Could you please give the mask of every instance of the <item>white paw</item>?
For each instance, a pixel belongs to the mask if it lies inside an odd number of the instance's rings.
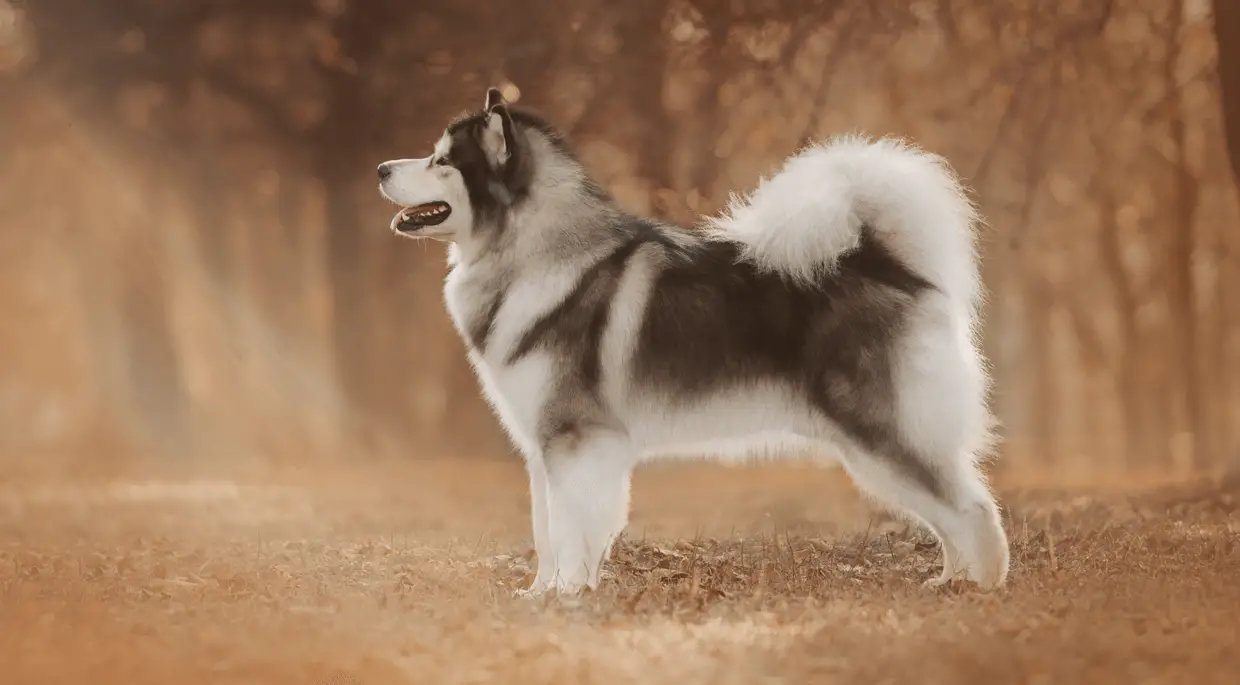
[[[557,595],[561,597],[569,597],[576,596],[580,594],[590,586],[586,582],[570,580],[566,581],[561,580],[556,582],[554,587]]]
[[[941,575],[927,580],[923,583],[923,587],[930,589],[937,589],[948,585],[958,580],[963,580],[962,577],[954,575]]]
[[[976,584],[982,591],[989,591],[997,589],[1005,583],[1008,570],[1005,563],[994,562],[979,570],[976,568],[971,568],[968,574],[970,580]]]
[[[544,581],[537,576],[529,588],[515,590],[514,595],[518,597],[533,599],[553,594],[561,598],[576,597],[588,588],[594,590],[594,586],[582,579],[572,578],[565,579],[561,576],[554,576],[555,580],[551,581]]]
[[[543,576],[539,575],[534,580],[529,588],[520,588],[514,591],[514,596],[527,599],[535,599],[543,596],[554,587],[552,583],[542,580]]]
[[[924,582],[923,587],[934,589],[957,583],[970,583],[976,585],[981,591],[989,591],[995,589],[1003,584],[1006,573],[991,572],[987,573],[978,573],[971,567],[961,569],[957,569],[954,573],[944,572],[939,575]]]

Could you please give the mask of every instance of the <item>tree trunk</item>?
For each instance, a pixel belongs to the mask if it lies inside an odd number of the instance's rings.
[[[1213,0],[1214,30],[1218,46],[1218,70],[1222,96],[1222,104],[1227,145],[1234,178],[1240,183],[1240,3],[1235,0]]]
[[[327,271],[332,293],[332,351],[337,379],[349,408],[345,413],[344,437],[364,438],[372,435],[369,429],[382,423],[382,414],[398,406],[385,390],[393,386],[385,377],[384,355],[377,353],[375,342],[381,335],[373,315],[376,282],[368,276],[372,270],[366,259],[367,232],[358,227],[359,212],[354,194],[360,182],[373,177],[374,160],[369,157],[374,137],[364,78],[367,63],[381,44],[374,37],[401,17],[406,8],[395,9],[386,4],[379,8],[358,9],[353,6],[337,20],[336,33],[343,54],[353,59],[356,68],[345,70],[336,65],[322,68],[328,110],[312,141],[312,168],[325,193]]]

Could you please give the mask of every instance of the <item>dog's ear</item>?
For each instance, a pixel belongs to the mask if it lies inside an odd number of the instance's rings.
[[[482,146],[492,167],[496,169],[502,168],[511,157],[516,146],[515,133],[511,116],[506,107],[503,103],[488,107],[485,126],[482,133]]]
[[[483,111],[489,113],[496,107],[504,104],[502,92],[500,89],[493,87],[489,87],[486,93],[485,102]]]

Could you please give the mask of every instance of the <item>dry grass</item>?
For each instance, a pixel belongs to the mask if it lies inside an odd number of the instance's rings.
[[[838,474],[787,467],[741,470],[700,467],[661,469],[638,477],[634,524],[618,548],[601,591],[572,601],[527,602],[510,596],[529,577],[523,480],[516,465],[430,463],[415,465],[199,479],[165,472],[146,484],[118,474],[88,478],[29,474],[0,483],[0,657],[6,683],[326,683],[340,684],[505,682],[646,683],[864,682],[1231,683],[1240,665],[1240,547],[1240,488],[1228,485],[1142,494],[1081,495],[1005,488],[1014,548],[1011,586],[990,596],[958,588],[931,593],[919,585],[935,571],[936,551],[923,537],[865,507]]]

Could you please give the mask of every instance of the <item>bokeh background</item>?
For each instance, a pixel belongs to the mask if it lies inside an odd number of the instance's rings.
[[[7,468],[67,457],[95,463],[135,456],[184,461],[404,458],[514,459],[475,384],[442,306],[443,250],[394,238],[386,228],[392,209],[375,191],[374,166],[387,158],[423,155],[449,117],[480,104],[486,86],[501,85],[510,99],[543,112],[569,132],[586,163],[629,209],[684,223],[716,210],[808,139],[846,131],[904,135],[947,157],[973,189],[988,222],[982,241],[989,304],[985,340],[996,378],[995,408],[1005,425],[1000,470],[1068,476],[1178,477],[1240,466],[1240,213],[1235,166],[1240,158],[1240,7],[1230,0],[672,0],[544,0],[520,4],[475,0],[0,0],[0,423],[0,457]]]
[[[1034,683],[1235,685],[1240,660],[1240,202],[1240,0],[0,0],[0,657],[5,685],[544,683]],[[632,517],[596,592],[558,604],[513,599],[533,578],[526,475],[483,400],[443,308],[444,247],[398,239],[386,227],[395,209],[377,194],[375,165],[389,158],[425,155],[450,116],[479,106],[490,85],[563,126],[593,173],[631,210],[686,224],[716,210],[808,140],[842,132],[904,135],[947,158],[973,189],[988,222],[981,239],[988,296],[985,336],[1004,436],[993,474],[1013,552],[1008,586],[993,595],[920,586],[939,572],[939,548],[920,531],[870,506],[839,471],[798,464],[648,466],[634,477]]]

